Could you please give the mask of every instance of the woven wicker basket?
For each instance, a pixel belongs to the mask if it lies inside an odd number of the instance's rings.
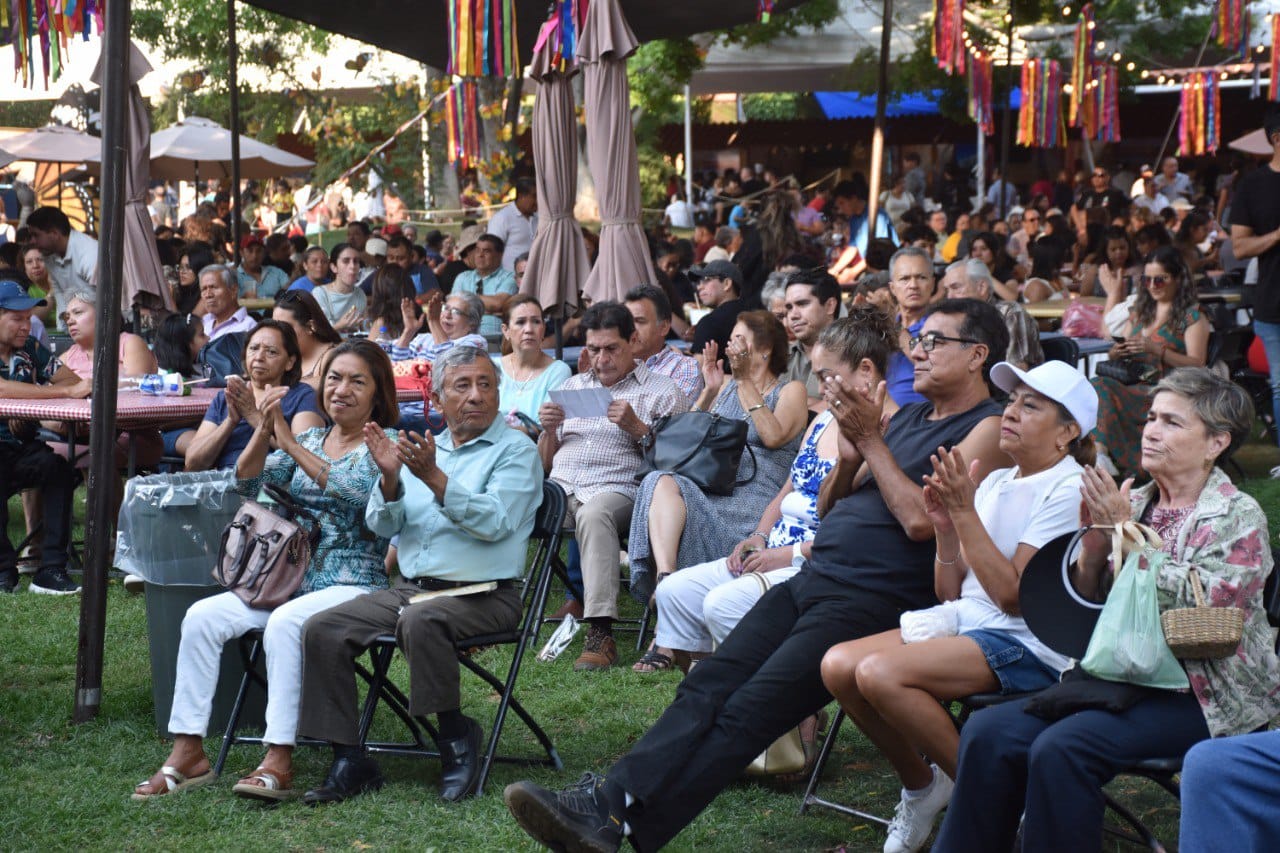
[[[1242,638],[1244,611],[1238,608],[1206,606],[1198,574],[1193,567],[1188,574],[1196,603],[1195,607],[1170,610],[1161,614],[1161,623],[1166,642],[1176,658],[1189,660],[1224,658],[1236,652]]]

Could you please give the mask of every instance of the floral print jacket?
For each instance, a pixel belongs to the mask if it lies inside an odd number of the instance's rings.
[[[1182,662],[1192,689],[1201,706],[1209,730],[1214,737],[1241,734],[1262,726],[1280,713],[1280,663],[1275,652],[1276,631],[1268,624],[1262,590],[1273,567],[1266,516],[1253,498],[1238,490],[1221,470],[1214,467],[1193,512],[1182,527],[1169,559],[1165,561],[1158,577],[1159,610],[1196,606],[1187,571],[1194,566],[1200,579],[1206,602],[1212,606],[1234,606],[1245,610],[1243,637],[1234,655],[1218,660],[1187,660]],[[1158,496],[1154,482],[1131,493],[1132,517],[1140,520],[1148,504]]]

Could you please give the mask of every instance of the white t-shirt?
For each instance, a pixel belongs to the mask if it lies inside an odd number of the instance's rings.
[[[1028,477],[1018,477],[1018,468],[1001,469],[992,473],[978,486],[974,507],[1000,553],[1011,560],[1019,544],[1025,543],[1038,549],[1059,536],[1079,528],[1080,479],[1083,469],[1071,456],[1067,456],[1052,468]],[[1050,650],[1033,635],[1022,618],[1005,613],[994,603],[973,572],[969,570],[962,583],[960,600],[956,601],[959,631],[986,629],[1002,631],[1017,639],[1050,668],[1060,671],[1070,666],[1070,659]]]
[[[487,226],[487,232],[501,238],[504,243],[502,266],[509,271],[514,271],[515,260],[521,255],[530,251],[537,229],[537,213],[524,217],[513,201],[494,213]]]

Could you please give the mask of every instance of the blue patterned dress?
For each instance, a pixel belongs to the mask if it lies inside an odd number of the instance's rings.
[[[727,555],[734,545],[752,531],[765,507],[776,495],[789,476],[792,463],[801,445],[803,432],[777,449],[768,449],[739,401],[736,382],[730,379],[709,410],[726,418],[748,421],[748,444],[754,454],[756,473],[749,483],[739,487],[730,496],[708,495],[687,478],[667,472],[652,472],[643,479],[637,492],[628,539],[632,595],[646,603],[654,586],[652,555],[649,539],[648,518],[656,483],[661,476],[673,476],[685,501],[687,517],[677,556],[677,569],[715,560]],[[770,411],[776,408],[784,383],[779,383],[763,399]],[[740,478],[750,473],[753,465],[745,447],[739,469]]]
[[[381,475],[364,442],[338,459],[331,458],[323,449],[323,442],[329,431],[328,427],[310,429],[298,436],[299,444],[330,465],[326,487],[322,490],[285,451],[277,450],[268,455],[261,476],[237,480],[237,491],[252,500],[266,482],[287,487],[293,499],[313,513],[321,526],[319,540],[296,596],[337,585],[347,585],[381,589],[389,586],[384,561],[390,540],[373,533],[365,524],[365,511],[369,496],[378,486]],[[383,432],[393,441],[397,438],[395,430],[387,429]]]

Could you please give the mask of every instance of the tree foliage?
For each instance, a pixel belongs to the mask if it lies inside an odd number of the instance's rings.
[[[190,61],[205,72],[204,83],[211,91],[227,92],[229,71],[227,49],[228,39],[226,3],[215,0],[137,0],[133,4],[133,35],[141,41],[158,49],[168,58]],[[237,4],[237,39],[240,66],[254,66],[277,71],[288,67],[287,58],[307,49],[323,53],[328,42],[328,34],[300,21],[268,12],[246,4]]]

